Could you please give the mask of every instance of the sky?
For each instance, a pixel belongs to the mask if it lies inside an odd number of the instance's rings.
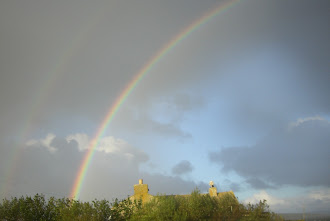
[[[187,194],[197,188],[206,193],[211,179],[220,192],[232,190],[242,203],[254,203],[266,198],[272,210],[278,212],[329,212],[330,204],[330,41],[330,2],[326,0],[272,0],[268,1],[254,0],[223,1],[217,0],[154,0],[100,1],[62,0],[54,1],[32,0],[0,1],[0,199],[41,193],[46,196],[69,197],[88,148],[114,102],[143,67],[165,46],[192,24],[225,2],[230,6],[199,26],[164,55],[139,82],[120,107],[96,147],[81,188],[79,200],[124,198],[133,194],[133,186],[141,178],[149,185],[150,193]]]

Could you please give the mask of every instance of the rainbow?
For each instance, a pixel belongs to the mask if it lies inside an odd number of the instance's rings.
[[[82,185],[86,176],[88,169],[93,157],[95,150],[99,143],[101,138],[103,137],[110,123],[123,103],[124,103],[126,99],[131,93],[138,84],[146,75],[166,54],[194,31],[220,13],[225,11],[233,6],[241,0],[232,0],[223,3],[219,5],[219,6],[208,12],[198,19],[192,23],[168,42],[168,43],[155,54],[132,79],[112,105],[109,110],[101,125],[97,131],[94,137],[90,143],[87,151],[84,157],[73,185],[70,197],[74,199],[78,199],[81,191]]]
[[[4,185],[0,185],[0,195],[4,195],[8,193],[11,188],[17,168],[17,163],[20,159],[23,153],[23,148],[24,144],[29,136],[32,130],[31,124],[42,108],[47,97],[55,88],[56,83],[65,73],[65,69],[67,65],[77,52],[81,48],[84,46],[92,33],[93,27],[102,20],[102,18],[106,13],[106,6],[95,12],[95,16],[80,28],[80,31],[72,40],[71,46],[69,47],[60,55],[59,60],[50,71],[46,72],[43,80],[41,86],[36,93],[32,102],[29,109],[26,110],[26,116],[25,121],[22,122],[22,128],[18,132],[18,136],[19,140],[17,144],[13,146],[8,158],[7,168],[5,172],[4,177],[5,182]]]

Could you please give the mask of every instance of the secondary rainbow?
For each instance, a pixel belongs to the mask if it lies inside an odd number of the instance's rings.
[[[80,32],[78,32],[72,40],[72,44],[64,50],[59,57],[58,61],[50,71],[46,72],[42,81],[41,86],[37,91],[29,108],[25,110],[25,120],[21,122],[22,126],[18,132],[18,137],[19,139],[16,145],[11,148],[11,152],[5,164],[6,169],[3,178],[3,186],[0,182],[0,194],[5,195],[9,193],[16,174],[17,167],[24,150],[23,146],[24,146],[28,138],[31,134],[33,130],[31,125],[33,121],[43,109],[45,102],[48,97],[55,89],[56,83],[65,73],[65,68],[69,63],[72,58],[79,52],[79,49],[83,48],[90,36],[93,32],[93,27],[100,22],[102,18],[106,13],[106,8],[104,7],[99,10],[95,12],[91,19],[84,26],[80,27]]]
[[[193,32],[202,25],[217,15],[233,6],[241,0],[231,0],[233,1],[228,1],[221,4],[217,7],[207,13],[192,23],[177,35],[155,54],[132,79],[112,105],[109,110],[101,125],[97,131],[94,137],[90,143],[87,151],[84,157],[73,185],[70,197],[74,199],[78,199],[80,194],[81,189],[96,148],[107,129],[110,123],[123,103],[124,103],[126,99],[138,84],[155,65],[172,49],[179,43]]]

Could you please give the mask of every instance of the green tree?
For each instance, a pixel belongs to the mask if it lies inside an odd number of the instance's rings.
[[[198,220],[224,220],[229,221],[234,220],[249,221],[256,220],[283,221],[281,217],[270,211],[266,199],[256,204],[250,204],[244,205],[238,202],[233,194],[223,194],[219,197],[212,197],[207,194],[201,194],[199,190],[195,189],[190,195],[182,196],[172,196],[159,195],[155,197],[149,202],[142,205],[142,201],[131,201],[129,198],[122,200],[115,199],[113,203],[109,203],[106,199],[100,201],[96,199],[91,202],[83,202],[67,198],[56,199],[51,196],[47,201],[43,195],[36,194],[33,198],[29,196],[17,198],[3,199],[0,205],[0,220],[12,221],[35,220],[48,220],[52,221],[59,220],[97,221],[112,220],[154,220],[158,221],[165,220],[187,220],[191,221]]]

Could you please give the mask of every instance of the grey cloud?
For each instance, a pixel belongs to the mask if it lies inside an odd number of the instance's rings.
[[[234,28],[233,32],[238,34],[234,36],[237,40],[240,53],[234,55],[235,59],[230,60],[226,65],[231,67],[217,73],[222,77],[214,85],[218,98],[225,101],[226,105],[219,107],[223,109],[228,109],[229,114],[225,116],[233,124],[239,125],[242,136],[257,130],[259,133],[268,132],[272,129],[280,126],[294,116],[305,116],[330,113],[330,103],[328,97],[330,93],[329,87],[330,81],[329,72],[330,68],[328,60],[330,49],[329,43],[330,32],[326,24],[330,14],[326,12],[329,7],[329,3],[324,1],[311,2],[303,1],[296,3],[283,4],[278,1],[270,1],[258,5],[268,12],[267,19],[260,21],[260,15],[248,12],[253,8],[253,4],[241,2],[246,8],[242,10],[241,21],[236,28],[240,30],[246,30],[244,36]],[[221,123],[224,120],[220,118],[217,122]],[[218,69],[222,69],[221,64]],[[223,60],[218,58],[219,62]]]
[[[320,120],[317,118],[311,118],[306,121],[302,121],[294,127],[291,126],[282,128],[282,130],[277,130],[265,137],[256,144],[250,147],[236,147],[226,148],[219,151],[210,153],[209,156],[210,160],[222,166],[222,171],[235,171],[240,175],[247,178],[247,182],[257,188],[267,187],[264,181],[279,185],[288,184],[302,186],[316,186],[318,185],[330,187],[330,181],[329,176],[327,176],[330,165],[329,159],[330,153],[329,145],[330,141],[329,135],[330,133],[330,123],[326,120]]]
[[[171,195],[169,194],[188,194],[192,192],[196,187],[202,192],[207,192],[209,187],[209,186],[206,182],[202,182],[196,183],[192,181],[186,181],[176,176],[168,176],[160,174],[155,174],[141,173],[142,177],[145,177],[144,182],[148,184],[150,191],[150,193],[155,195],[158,193]]]
[[[79,152],[77,146],[73,143],[68,144],[66,141],[55,137],[51,144],[53,146],[58,150],[52,153],[45,147],[43,148],[37,148],[22,146],[16,151],[9,150],[9,156],[1,156],[1,160],[11,156],[15,159],[14,165],[8,164],[1,168],[0,173],[3,175],[9,172],[9,176],[4,184],[6,187],[6,193],[2,193],[2,197],[18,196],[23,195],[32,195],[36,193],[44,193],[47,195],[53,195],[57,197],[69,196],[71,186],[74,178],[79,168],[79,163],[82,159],[83,153]],[[15,153],[15,157],[11,155]]]
[[[42,193],[48,196],[62,197],[69,196],[72,186],[86,151],[79,150],[77,141],[72,140],[68,143],[66,139],[55,136],[50,145],[56,148],[56,152],[50,152],[46,145],[44,148],[35,148],[31,146],[24,146],[21,153],[16,156],[14,168],[9,168],[10,163],[7,159],[11,159],[12,151],[9,147],[0,149],[1,153],[0,158],[0,176],[4,179],[0,179],[1,191],[1,198],[14,196],[29,195],[33,195],[37,193]],[[111,200],[115,198],[124,198],[133,193],[133,186],[141,177],[148,184],[152,194],[163,193],[170,194],[189,193],[197,187],[206,192],[206,183],[196,183],[192,181],[185,181],[180,178],[161,174],[150,174],[139,170],[139,166],[148,160],[148,154],[128,146],[121,151],[106,153],[103,151],[95,151],[93,158],[87,172],[80,196],[81,200],[106,199]],[[134,154],[135,158],[128,156],[128,153]],[[38,146],[43,145],[38,142]]]
[[[184,93],[179,93],[181,94],[177,94],[169,101],[170,105],[172,102],[174,106],[177,110],[182,111],[186,111],[190,110],[199,109],[205,105],[205,100],[201,97],[194,97],[188,94]]]
[[[187,138],[191,138],[191,134],[188,133],[183,131],[179,128],[175,126],[172,124],[163,124],[155,121],[153,122],[152,131],[159,133],[161,135],[173,136],[177,136],[180,138],[186,139]]]
[[[227,111],[226,120],[230,120],[233,125],[238,125],[243,134],[248,134],[252,131],[258,130],[259,133],[268,132],[273,129],[280,127],[288,120],[295,116],[307,116],[319,114],[330,114],[328,95],[330,91],[321,84],[330,84],[330,79],[324,77],[322,73],[316,73],[315,75],[311,73],[307,74],[302,73],[303,68],[291,53],[284,54],[274,47],[268,47],[258,46],[259,51],[249,55],[241,62],[234,74],[222,78],[219,87],[221,92],[219,95],[220,99],[224,100],[226,104],[220,108]],[[318,85],[319,80],[324,82]]]
[[[114,3],[100,1],[96,4],[76,1],[68,2],[61,1],[48,3],[34,0],[28,4],[15,2],[0,3],[0,15],[2,35],[0,61],[1,74],[0,89],[1,112],[10,114],[15,110],[17,116],[32,112],[36,112],[33,117],[54,124],[53,119],[56,114],[68,115],[68,119],[79,112],[82,117],[101,121],[98,116],[103,116],[119,94],[138,71],[156,52],[178,32],[192,21],[197,11],[207,8],[214,3],[201,4],[197,1],[188,9],[176,1],[160,2],[144,1],[137,4],[133,1],[129,3],[120,2]],[[152,92],[148,89],[138,101],[143,102],[144,98],[158,94],[158,89]],[[153,14],[153,20],[146,14],[145,9]],[[93,101],[93,105],[86,105],[86,101]],[[41,107],[35,105],[41,105],[47,109],[40,110]],[[172,8],[165,13],[164,8]],[[173,7],[175,4],[182,7]]]
[[[172,169],[172,173],[178,175],[186,174],[187,173],[192,172],[193,168],[192,164],[188,161],[186,160],[184,160],[175,165]]]
[[[156,109],[160,109],[157,113],[168,117],[171,122],[178,123],[187,120],[186,114],[187,115],[198,112],[206,106],[206,102],[205,98],[196,95],[185,93],[179,93],[177,94],[169,95],[163,98],[160,103],[158,108]],[[153,101],[153,105],[157,105],[157,101]]]
[[[259,189],[266,189],[273,188],[275,187],[271,185],[258,178],[254,177],[251,177],[249,178],[245,181],[253,187]]]
[[[234,191],[235,192],[242,191],[240,190],[244,189],[244,183],[234,182],[228,179],[224,179],[220,184],[216,184],[215,186],[220,188],[220,190],[225,190],[225,189]]]
[[[231,183],[229,187],[231,188],[229,189],[235,192],[237,192],[241,190],[241,185],[238,183],[232,182],[234,183]]]
[[[165,118],[166,120],[161,121],[157,119],[154,119],[153,114],[149,113],[151,111],[144,108],[129,107],[131,108],[123,108],[122,110],[116,117],[110,126],[112,128],[116,128],[116,130],[122,130],[128,133],[128,129],[136,134],[146,134],[151,133],[156,136],[163,137],[168,137],[176,139],[183,140],[190,139],[192,135],[187,131],[180,128],[180,121],[175,121],[172,117],[176,117],[169,112],[167,116],[165,110],[162,114],[161,111],[156,111],[158,117],[160,116]],[[179,113],[183,115],[183,112]],[[151,107],[148,108],[152,109]]]

